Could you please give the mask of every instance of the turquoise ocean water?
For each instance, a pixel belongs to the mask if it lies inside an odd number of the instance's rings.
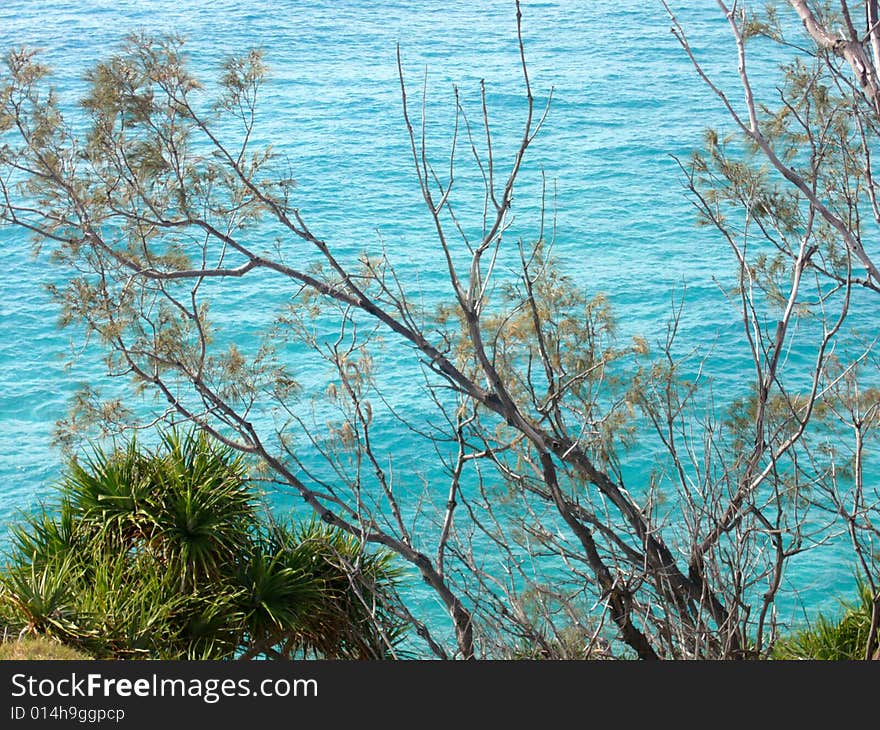
[[[298,205],[313,229],[343,251],[377,250],[382,242],[420,282],[426,297],[440,290],[444,277],[415,183],[402,116],[396,62],[398,43],[409,83],[420,89],[427,69],[428,109],[440,145],[453,113],[452,86],[458,84],[466,104],[478,98],[480,80],[484,78],[501,157],[517,141],[522,104],[513,3],[507,0],[423,2],[302,2],[153,0],[84,2],[6,0],[0,6],[0,49],[21,45],[43,48],[59,92],[72,98],[82,89],[82,73],[131,30],[182,33],[197,71],[211,75],[224,57],[261,45],[271,72],[261,107],[259,135],[288,156],[297,187]],[[741,390],[751,374],[742,360],[741,322],[715,280],[732,281],[735,261],[717,233],[697,226],[674,156],[688,157],[707,125],[730,125],[722,108],[701,83],[671,33],[660,2],[577,0],[569,2],[523,2],[524,31],[533,88],[540,105],[554,89],[550,115],[531,153],[515,208],[519,221],[528,222],[539,189],[540,169],[556,187],[557,252],[568,274],[594,291],[605,291],[618,313],[621,337],[640,334],[653,344],[663,336],[674,296],[686,296],[680,339],[711,351],[707,370],[721,389]],[[83,382],[101,382],[103,370],[91,352],[77,358],[81,344],[56,327],[57,312],[43,288],[59,275],[43,258],[35,258],[21,232],[0,228],[0,527],[49,491],[61,458],[51,443],[53,423],[66,415],[72,393]],[[725,20],[709,0],[673,1],[706,64],[724,83],[735,80],[735,58]],[[809,562],[796,567],[803,600],[812,607],[836,608],[835,599],[851,587],[851,565],[832,549],[811,553]],[[636,451],[627,459],[630,473],[651,468],[653,455]],[[229,317],[260,300],[243,286]],[[773,60],[758,60],[754,71],[759,87]],[[416,446],[399,443],[398,459],[417,458]]]

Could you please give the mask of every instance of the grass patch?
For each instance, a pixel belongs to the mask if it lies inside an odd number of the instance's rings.
[[[21,639],[9,639],[0,643],[0,660],[84,660],[93,658],[88,655],[47,637],[25,637]]]

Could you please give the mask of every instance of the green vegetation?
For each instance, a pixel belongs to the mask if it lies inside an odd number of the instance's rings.
[[[858,584],[859,599],[856,603],[841,602],[845,611],[841,618],[836,620],[820,614],[814,624],[780,640],[774,648],[773,659],[844,660],[860,660],[866,658],[868,641],[874,607],[870,587],[864,582],[860,580]]]
[[[397,576],[387,553],[365,554],[356,540],[318,522],[289,526],[258,518],[256,499],[243,460],[202,433],[171,431],[162,433],[158,449],[144,450],[134,439],[109,454],[96,447],[88,460],[71,462],[60,484],[60,500],[23,520],[12,529],[12,546],[0,582],[0,617],[11,634],[50,638],[95,658],[214,659],[269,657],[379,658],[387,656],[404,636],[400,624],[386,607]]]
[[[182,434],[175,430],[163,432],[157,450],[142,448],[135,439],[108,453],[95,446],[89,459],[70,461],[59,487],[59,500],[26,517],[12,529],[13,545],[0,578],[0,621],[6,625],[6,640],[0,643],[0,660],[70,660],[94,658],[213,659],[272,657],[385,658],[398,655],[404,625],[389,609],[398,575],[388,553],[368,554],[351,535],[317,522],[288,526],[258,518],[257,503],[242,457],[195,430]],[[865,658],[873,611],[872,590],[859,580],[859,602],[842,604],[845,612],[838,621],[821,614],[812,625],[778,640],[771,659],[853,660]],[[563,648],[524,644],[513,651],[513,658],[604,658],[603,647],[584,652],[590,637],[570,634]]]

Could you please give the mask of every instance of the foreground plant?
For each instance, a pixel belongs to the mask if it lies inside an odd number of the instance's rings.
[[[133,441],[109,453],[97,447],[87,459],[70,463],[59,487],[59,501],[13,527],[13,544],[0,580],[0,612],[13,629],[25,635],[50,636],[99,658],[187,658],[210,659],[313,656],[332,658],[376,658],[393,656],[403,636],[397,619],[388,608],[397,574],[386,555],[365,553],[359,543],[344,538],[331,528],[313,522],[289,528],[259,519],[256,497],[242,458],[200,433],[165,431],[157,448],[149,451]]]
[[[820,613],[811,624],[781,639],[774,648],[773,659],[830,660],[848,661],[870,659],[880,659],[880,652],[873,650],[872,641],[873,616],[875,611],[874,593],[866,581],[858,579],[858,600],[853,602],[842,602],[843,615],[835,619]]]

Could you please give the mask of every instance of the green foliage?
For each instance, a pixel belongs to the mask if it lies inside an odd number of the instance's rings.
[[[785,660],[801,659],[814,660],[860,660],[865,659],[873,608],[873,598],[869,586],[862,580],[858,580],[859,602],[851,604],[843,601],[844,615],[837,620],[821,614],[817,617],[815,623],[778,642],[774,648],[773,658]]]
[[[86,459],[71,461],[61,481],[59,502],[23,519],[12,531],[12,545],[0,583],[0,614],[8,626],[25,635],[50,637],[97,658],[227,659],[239,656],[289,657],[304,654],[332,658],[383,658],[403,637],[402,626],[388,606],[397,576],[387,553],[368,554],[358,542],[318,523],[287,527],[260,521],[243,459],[199,432],[165,431],[156,450],[142,449],[135,439],[108,453],[96,447]]]
[[[326,600],[314,603],[314,609],[299,620],[295,640],[302,650],[319,655],[333,654],[338,646],[344,648],[346,654],[368,656],[379,646],[386,644],[397,645],[404,637],[403,626],[390,610],[390,603],[375,600],[383,584],[401,578],[401,572],[392,563],[392,556],[389,552],[364,553],[355,537],[316,521],[291,527],[275,526],[270,551],[283,557],[284,567],[304,566]],[[353,572],[361,578],[357,585],[351,585],[348,575]]]

